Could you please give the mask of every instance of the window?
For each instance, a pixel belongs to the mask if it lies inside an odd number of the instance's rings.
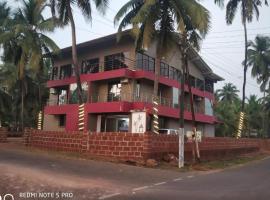
[[[94,73],[98,73],[99,71],[99,58],[93,58],[95,59],[86,60],[82,62],[82,73],[85,74]]]
[[[66,115],[59,115],[59,126],[61,127],[65,127],[66,123]]]
[[[69,64],[67,65],[61,66],[60,69],[60,79],[64,79],[70,77],[72,74],[72,68],[71,64]]]
[[[173,108],[178,108],[179,106],[179,89],[174,87],[173,88]]]
[[[137,99],[138,98],[140,97],[140,90],[141,86],[139,81],[137,81],[136,86],[136,95],[135,93]]]
[[[60,89],[58,93],[58,105],[64,105],[67,103],[68,95],[67,97],[68,91],[67,89]]]
[[[127,68],[128,67],[125,63],[125,57],[124,53],[117,53],[119,54],[108,55],[110,56],[105,56],[104,70],[107,71],[123,68]]]
[[[75,83],[73,84],[71,84],[70,87],[70,96],[69,103],[72,104],[77,104],[78,102],[77,86],[77,84]],[[81,83],[82,88],[82,92],[83,102],[87,102],[88,96],[88,83],[86,82],[82,82],[84,83]]]
[[[204,81],[200,79],[196,79],[196,88],[204,91]]]
[[[161,71],[160,72],[161,76],[165,76],[163,77],[169,78],[169,65],[162,62],[160,64],[160,69]]]
[[[153,71],[155,71],[155,59],[145,54],[139,53],[137,53],[136,56],[136,68],[141,69],[147,71],[155,72]]]
[[[213,81],[209,80],[205,80],[205,90],[212,93],[214,92]]]
[[[190,83],[191,87],[195,87],[195,77],[191,75],[189,75],[189,78],[188,80],[188,76],[186,73],[185,75],[185,82],[187,85],[189,80],[191,82]]]
[[[52,74],[52,80],[57,80],[58,78],[58,67],[53,67]]]
[[[205,115],[208,115],[213,116],[213,109],[211,101],[207,98],[205,98]]]
[[[129,120],[128,116],[122,115],[124,116],[113,115],[109,115],[107,116],[102,116],[101,121],[101,132],[128,132],[129,128]]]
[[[111,82],[113,83],[109,83],[108,88],[108,100],[109,102],[114,101],[119,101],[121,97],[121,86],[122,86],[120,82]]]

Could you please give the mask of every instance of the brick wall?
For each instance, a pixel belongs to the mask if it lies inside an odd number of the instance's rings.
[[[161,159],[165,154],[172,153],[178,155],[178,136],[171,136],[147,134],[115,133],[90,133],[68,132],[54,132],[31,130],[27,129],[25,132],[25,137],[26,145],[46,149],[59,151],[74,152],[80,153],[92,157],[105,158],[111,160],[134,161],[141,161],[150,158]],[[257,139],[241,139],[237,140],[232,138],[203,138],[203,141],[199,145],[201,152],[201,156],[202,160],[211,160],[225,157],[226,156],[234,156],[240,154],[259,150],[263,145],[267,147],[270,143],[265,143]],[[192,143],[185,143],[185,160],[190,161],[192,157]]]
[[[7,142],[7,129],[2,127],[0,129],[0,143]]]
[[[84,145],[83,141],[86,141],[87,135],[88,134],[83,134],[76,132],[63,132],[51,131],[53,132],[47,131],[41,131],[29,129],[27,129],[26,128],[24,138],[25,136],[25,144],[30,146],[37,147],[42,149],[46,149],[58,151],[73,152],[77,152],[79,153],[83,151],[83,147]]]
[[[118,160],[125,160],[134,161],[143,160],[143,154],[144,148],[143,144],[144,140],[144,134],[121,133],[90,133],[88,139],[88,147],[86,151],[85,150],[86,154],[91,155],[89,156],[105,157]]]

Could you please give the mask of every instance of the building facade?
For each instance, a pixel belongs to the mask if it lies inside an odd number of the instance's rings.
[[[136,52],[133,39],[126,31],[122,36],[121,40],[117,43],[117,35],[114,34],[77,45],[79,62],[81,69],[81,79],[83,91],[85,118],[85,131],[100,132],[131,132],[131,113],[134,111],[146,111],[149,115],[146,129],[150,130],[150,121],[152,110],[152,97],[154,82],[155,65],[157,64],[155,52],[155,44],[143,52]],[[76,81],[72,67],[71,47],[62,49],[60,55],[54,58],[54,66],[51,73],[51,79],[46,83],[50,90],[50,95],[48,103],[44,110],[44,117],[43,130],[62,130],[73,131],[78,130],[78,120],[77,87]],[[189,52],[189,64],[191,77],[192,91],[194,99],[196,115],[195,115],[199,130],[206,136],[214,136],[214,124],[216,121],[212,107],[214,99],[214,83],[223,79],[213,73],[204,61],[200,58],[196,52]],[[160,62],[159,98],[160,96],[159,108],[160,128],[178,129],[179,125],[179,96],[180,80],[182,75],[181,68],[181,58],[179,50],[175,49],[165,58]],[[186,121],[185,126],[186,130],[191,130],[191,115],[189,101],[189,95],[187,86],[185,84],[185,111],[184,116]]]

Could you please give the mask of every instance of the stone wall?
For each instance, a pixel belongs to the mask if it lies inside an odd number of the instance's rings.
[[[75,152],[92,157],[104,158],[110,160],[133,161],[144,161],[150,158],[161,159],[165,154],[172,153],[178,156],[178,137],[176,136],[156,135],[147,133],[145,134],[119,133],[92,133],[72,132],[40,131],[27,129],[25,132],[25,141],[26,145],[43,149],[68,152]],[[199,144],[202,160],[211,160],[218,159],[230,156],[234,156],[245,153],[258,151],[262,148],[269,148],[269,140],[252,139],[216,138],[203,138],[202,142]],[[185,143],[185,161],[190,161],[192,158],[192,143]]]

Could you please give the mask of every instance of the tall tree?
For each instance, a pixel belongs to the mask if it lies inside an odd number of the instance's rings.
[[[266,36],[258,36],[260,35],[256,36],[255,41],[249,41],[248,45],[247,58],[247,62],[248,66],[252,67],[251,74],[254,78],[256,78],[258,83],[260,84],[260,88],[263,92],[264,94],[264,98],[268,86],[268,91],[270,88],[270,38]],[[262,119],[263,123],[263,131],[265,135],[266,129],[266,122],[267,116],[266,112],[265,112]]]
[[[208,10],[201,5],[198,1],[194,0],[187,1],[171,0],[130,0],[120,9],[115,18],[115,22],[119,22],[121,20],[119,27],[119,32],[131,24],[133,28],[132,31],[136,37],[136,45],[137,49],[147,48],[151,43],[156,42],[157,46],[156,50],[157,60],[157,65],[155,71],[154,96],[157,96],[160,68],[159,66],[161,58],[172,49],[174,44],[180,44],[180,48],[182,60],[183,73],[186,70],[188,79],[189,90],[191,93],[191,89],[189,77],[188,58],[188,49],[194,47],[199,49],[199,42],[202,36],[203,36],[207,33],[209,26],[209,21],[210,19]],[[192,117],[195,129],[196,123],[193,104],[193,95],[190,93],[190,99],[192,110]],[[183,121],[182,119],[181,127],[183,128]],[[181,92],[184,93],[183,86]],[[185,118],[182,113],[181,118]],[[184,73],[182,77],[186,75]],[[183,103],[183,98],[181,98],[181,99]],[[182,109],[181,109],[183,114],[183,108]]]
[[[245,102],[246,97],[245,96],[246,82],[246,78],[248,66],[247,61],[248,42],[247,35],[247,23],[253,22],[252,21],[254,16],[254,14],[258,20],[259,16],[259,5],[260,7],[263,3],[268,6],[268,0],[229,0],[226,7],[226,20],[227,24],[231,25],[235,17],[237,11],[240,6],[241,12],[242,23],[244,28],[245,46],[245,50],[244,69],[244,75],[243,88],[242,103],[241,108],[242,112],[244,112]],[[214,0],[218,5],[223,6],[224,4],[224,0]]]
[[[5,19],[0,29],[0,43],[3,48],[3,61],[12,63],[17,66],[18,78],[20,80],[21,92],[21,128],[24,129],[24,100],[26,93],[25,70],[29,69],[33,69],[36,74],[42,69],[43,65],[43,53],[55,52],[59,50],[58,46],[47,36],[43,33],[51,32],[54,31],[55,25],[54,20],[51,18],[45,19],[42,14],[45,8],[46,4],[46,0],[29,0],[27,1],[22,1],[22,6],[18,8],[13,12],[11,16]]]
[[[251,74],[254,78],[256,78],[258,83],[261,84],[261,91],[265,91],[269,85],[270,77],[270,37],[264,36],[258,36],[260,35],[256,36],[255,41],[249,41],[248,45],[247,58],[247,62],[248,66],[252,67]]]
[[[262,133],[264,127],[261,125],[263,120],[264,114],[262,111],[262,105],[259,99],[258,99],[256,95],[251,95],[249,96],[251,97],[247,98],[246,113],[247,114],[246,127],[247,136],[251,136],[252,131],[256,131],[258,135],[258,136],[263,134]]]
[[[222,89],[218,89],[216,92],[216,94],[219,100],[222,101],[230,103],[232,103],[239,98],[237,93],[239,92],[239,91],[236,86],[231,83],[226,83],[223,87]]]
[[[75,73],[77,85],[77,89],[79,105],[83,103],[83,96],[81,83],[80,76],[80,66],[78,62],[78,58],[76,44],[76,29],[75,24],[72,7],[75,6],[79,9],[85,18],[85,19],[90,20],[92,19],[92,10],[91,3],[93,2],[98,10],[103,14],[104,14],[108,4],[108,0],[55,0],[49,0],[50,2],[52,12],[53,16],[57,17],[63,25],[69,24],[70,23],[72,34],[72,61]]]

